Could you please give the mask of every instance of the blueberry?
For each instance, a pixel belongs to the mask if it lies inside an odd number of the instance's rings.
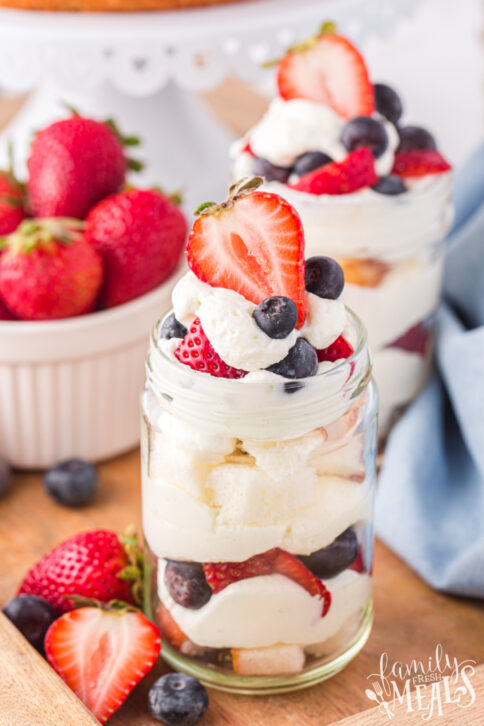
[[[395,175],[389,175],[380,178],[378,182],[371,187],[374,191],[384,195],[398,195],[407,191],[407,188],[401,178]]]
[[[31,595],[21,594],[8,601],[3,608],[3,613],[39,652],[43,651],[44,638],[47,631],[52,622],[57,619],[59,615],[51,604],[42,598]]]
[[[341,141],[347,150],[350,152],[362,147],[368,147],[376,159],[384,153],[388,145],[388,137],[383,124],[379,121],[370,117],[361,116],[353,119],[344,126],[341,136]]]
[[[191,726],[199,721],[208,708],[209,701],[206,689],[198,680],[188,675],[176,673],[171,673],[163,676],[155,681],[148,694],[148,700],[150,711],[154,718],[169,726]]]
[[[335,300],[341,295],[345,283],[343,270],[337,261],[329,257],[323,256],[314,256],[305,261],[305,287],[307,291],[313,293],[322,298],[331,299]]]
[[[402,114],[403,110],[402,103],[399,96],[393,88],[383,83],[374,83],[375,102],[376,110],[383,116],[396,125]]]
[[[85,461],[77,459],[71,459],[60,463],[47,471],[44,477],[44,485],[47,492],[52,498],[61,504],[71,507],[83,506],[91,502],[95,495],[98,487],[98,479],[95,467],[91,464]]]
[[[399,128],[400,142],[396,152],[428,149],[429,150],[435,150],[437,147],[435,139],[429,131],[422,127],[409,125],[404,127]]]
[[[267,182],[274,181],[282,183],[287,183],[292,168],[276,166],[266,159],[259,157],[255,157],[252,170],[254,175],[263,177]]]
[[[333,159],[328,155],[319,151],[312,151],[300,155],[295,161],[291,172],[298,176],[302,176],[318,168],[320,168],[333,161]]]
[[[297,339],[296,343],[289,351],[286,357],[280,361],[268,367],[267,370],[286,378],[293,379],[298,379],[316,375],[318,368],[318,360],[316,351],[305,338],[301,337]]]
[[[160,334],[160,339],[184,338],[187,332],[187,328],[179,322],[176,318],[174,313],[172,313],[166,317],[161,327]]]
[[[254,319],[259,328],[271,338],[276,339],[282,339],[287,337],[296,326],[298,314],[297,307],[291,298],[281,296],[275,296],[264,300],[257,306],[253,313]]]
[[[6,494],[9,489],[10,485],[10,468],[6,461],[0,458],[0,497]]]
[[[330,545],[315,552],[308,556],[299,556],[301,560],[312,573],[321,579],[333,577],[347,569],[355,560],[358,554],[359,548],[358,538],[353,528],[350,527],[335,539]]]
[[[300,381],[289,381],[284,383],[284,390],[287,394],[291,394],[294,393],[304,387],[304,384]]]
[[[195,562],[183,562],[168,560],[164,576],[166,585],[171,596],[175,602],[187,608],[194,609],[198,609],[207,603],[211,596],[212,592],[206,581],[202,565]]]

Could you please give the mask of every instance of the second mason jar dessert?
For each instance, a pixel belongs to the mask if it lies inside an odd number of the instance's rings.
[[[305,270],[303,233],[297,213],[277,195],[237,188],[226,203],[209,208],[195,223],[188,247],[190,270],[173,292],[174,310],[155,326],[147,363],[147,383],[143,398],[143,524],[151,565],[146,581],[149,612],[162,628],[165,658],[175,666],[217,687],[244,692],[273,692],[303,687],[329,676],[344,666],[364,644],[371,626],[372,504],[375,476],[376,398],[365,331],[358,319],[338,299],[343,286],[341,268],[327,257]],[[313,292],[305,291],[305,277]]]
[[[402,104],[397,93],[385,83],[372,84],[364,59],[354,46],[331,28],[325,28],[319,35],[290,49],[278,64],[276,79],[279,92],[264,115],[233,148],[234,177],[256,173],[265,176],[267,189],[283,195],[299,212],[305,229],[306,256],[326,254],[340,261],[345,273],[344,301],[359,313],[367,329],[374,360],[374,374],[380,395],[380,425],[383,435],[400,410],[419,392],[426,380],[432,353],[433,317],[440,299],[445,237],[452,220],[451,181],[450,166],[438,150],[434,136],[422,127],[402,123]]]

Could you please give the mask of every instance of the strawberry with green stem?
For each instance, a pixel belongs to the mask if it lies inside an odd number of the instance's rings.
[[[0,295],[7,307],[16,317],[26,320],[45,320],[67,318],[87,313],[94,309],[103,278],[103,263],[99,254],[85,239],[79,220],[67,219],[29,219],[23,221],[14,233],[0,239],[0,246],[3,250],[0,260]]]
[[[58,545],[31,568],[21,583],[18,594],[29,594],[44,598],[60,612],[67,612],[73,608],[75,602],[68,596],[75,596],[95,599],[105,603],[113,599],[131,603],[141,603],[142,593],[143,558],[135,535],[130,531],[121,537],[109,530],[94,530],[75,535]]]

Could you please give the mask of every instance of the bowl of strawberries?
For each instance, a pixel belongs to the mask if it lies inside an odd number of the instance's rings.
[[[158,189],[139,189],[126,185],[127,170],[139,168],[139,163],[128,158],[127,149],[138,142],[134,137],[123,137],[112,121],[102,122],[76,115],[51,124],[36,134],[28,158],[28,181],[21,185],[10,171],[0,172],[0,456],[19,468],[45,468],[62,459],[75,456],[97,462],[131,449],[138,443],[138,402],[144,374],[144,359],[151,324],[169,304],[171,289],[183,267],[181,259],[187,236],[187,223],[176,197],[170,197]]]

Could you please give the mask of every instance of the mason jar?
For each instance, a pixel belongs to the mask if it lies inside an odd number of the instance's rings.
[[[298,211],[305,228],[305,256],[326,255],[338,260],[345,272],[345,286],[341,299],[360,316],[368,332],[368,340],[373,356],[373,375],[379,391],[379,410],[380,434],[384,436],[400,412],[418,393],[426,382],[431,365],[433,349],[434,317],[440,299],[445,248],[444,240],[453,219],[452,190],[452,174],[448,172],[407,182],[408,191],[395,196],[384,195],[367,188],[351,194],[318,196],[297,191],[277,182],[265,183],[265,189],[280,194]]]
[[[211,687],[242,693],[274,693],[304,688],[338,673],[360,650],[369,636],[372,620],[373,498],[375,483],[377,426],[377,393],[371,378],[371,363],[365,329],[353,313],[348,313],[354,352],[349,359],[323,365],[319,375],[297,381],[254,376],[251,381],[216,378],[183,365],[165,353],[160,341],[161,320],[154,327],[146,366],[147,380],[142,399],[142,451],[143,523],[146,548],[145,605],[147,613],[162,629],[162,656],[174,668],[194,676]]]

